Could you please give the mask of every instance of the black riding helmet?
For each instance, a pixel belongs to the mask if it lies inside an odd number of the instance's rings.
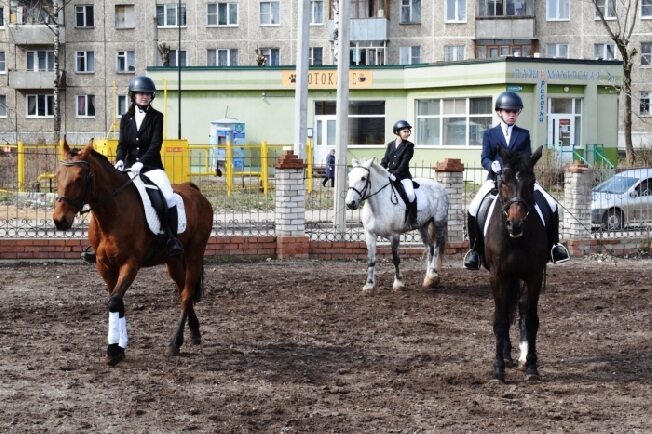
[[[152,97],[152,100],[154,100],[156,93],[156,88],[153,80],[148,77],[144,76],[135,76],[130,81],[128,90],[130,95],[133,99],[133,94],[137,92],[146,93],[151,93]]]
[[[519,110],[519,111],[523,109],[523,104],[522,100],[519,95],[514,92],[502,92],[497,98],[495,104],[495,112],[502,109],[513,110]]]
[[[399,131],[403,129],[412,129],[412,126],[405,120],[399,120],[394,124],[393,129],[393,133],[397,135]]]

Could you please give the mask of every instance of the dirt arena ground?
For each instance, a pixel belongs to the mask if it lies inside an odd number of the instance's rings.
[[[218,433],[275,432],[279,433],[590,432],[635,433],[652,432],[652,260],[586,258],[548,268],[548,285],[540,304],[541,327],[538,339],[541,382],[525,382],[523,372],[509,369],[506,384],[489,381],[494,345],[491,323],[493,310],[486,271],[474,273],[461,269],[459,256],[446,259],[442,285],[434,291],[419,288],[424,264],[415,260],[404,261],[404,272],[410,291],[391,292],[392,265],[385,260],[378,263],[380,289],[370,296],[361,296],[366,264],[360,262],[272,261],[206,264],[206,294],[197,308],[204,339],[202,346],[184,345],[180,357],[168,358],[164,351],[178,314],[174,289],[163,268],[143,269],[125,299],[130,337],[126,360],[114,369],[106,365],[106,294],[95,268],[82,264],[5,264],[0,266],[0,432],[111,432],[140,433],[203,432]]]

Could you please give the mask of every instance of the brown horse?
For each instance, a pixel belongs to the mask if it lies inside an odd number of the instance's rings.
[[[187,319],[192,342],[198,345],[201,341],[198,319],[192,305],[202,297],[203,255],[212,230],[213,210],[210,203],[194,184],[188,183],[173,186],[175,192],[183,198],[187,223],[186,228],[179,236],[186,252],[182,255],[168,257],[159,237],[151,233],[147,225],[141,199],[128,174],[115,169],[108,159],[95,151],[92,141],[80,151],[70,149],[65,141],[63,147],[65,158],[58,166],[56,172],[57,194],[53,217],[56,228],[61,231],[70,228],[76,215],[88,204],[92,212],[88,233],[89,240],[96,252],[96,267],[106,284],[110,297],[108,302],[109,322],[107,355],[109,364],[114,365],[122,361],[127,343],[126,321],[124,315],[123,296],[132,283],[139,269],[165,263],[169,274],[174,281],[180,298],[181,316],[169,342],[168,353],[177,356],[183,341],[183,332]]]

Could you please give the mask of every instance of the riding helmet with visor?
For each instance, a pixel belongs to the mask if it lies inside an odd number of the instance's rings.
[[[133,97],[136,92],[145,93],[150,93],[152,97],[152,101],[155,97],[156,93],[156,88],[154,83],[152,79],[146,76],[135,76],[130,81],[128,90],[130,97],[134,98]]]
[[[498,111],[502,109],[509,110],[514,110],[521,111],[523,108],[523,104],[522,100],[519,95],[514,92],[502,92],[497,98],[495,104],[495,111]]]
[[[405,120],[399,120],[394,124],[393,129],[393,133],[397,135],[399,131],[405,129],[412,129],[412,126]]]

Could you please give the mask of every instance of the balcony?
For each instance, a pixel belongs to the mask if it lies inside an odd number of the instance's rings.
[[[475,39],[535,39],[535,20],[534,16],[500,16],[498,17],[476,17],[475,22]]]
[[[54,35],[52,30],[45,25],[41,25],[37,24],[33,25],[29,24],[10,24],[8,27],[12,39],[16,45],[54,45]],[[60,34],[59,39],[60,43],[65,43],[65,29],[62,25],[59,29]]]
[[[350,36],[350,42],[361,41],[385,41],[389,39],[389,22],[387,18],[366,18],[362,19],[351,19]],[[335,28],[334,21],[329,19],[328,26],[329,41],[334,41]]]
[[[8,77],[9,87],[14,89],[23,90],[38,90],[53,89],[54,85],[55,77],[54,71],[8,71]],[[65,74],[62,73],[61,78],[61,87],[65,87]]]

